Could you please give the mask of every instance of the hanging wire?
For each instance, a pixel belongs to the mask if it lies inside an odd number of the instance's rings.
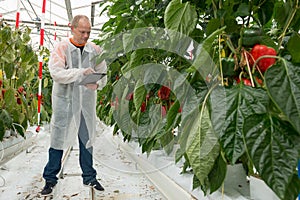
[[[21,2],[22,4],[27,13],[32,20],[32,17],[29,12],[24,3],[23,2],[22,0]]]
[[[31,0],[27,0],[30,6],[36,17],[35,19],[31,19],[35,21],[40,21],[40,19],[37,14],[30,1]]]

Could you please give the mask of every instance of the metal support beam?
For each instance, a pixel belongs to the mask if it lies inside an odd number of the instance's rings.
[[[94,25],[95,11],[95,5],[98,4],[99,4],[103,1],[95,1],[97,2],[92,2],[91,5],[91,22],[92,28]]]
[[[41,24],[41,22],[39,21],[29,21],[21,20],[23,21],[19,21],[23,24],[30,24],[38,26],[42,25]],[[3,18],[2,21],[7,23],[11,22],[15,22],[17,20],[13,19],[9,19]],[[52,23],[47,23],[46,21],[45,26],[50,26],[52,27],[47,27],[48,31],[49,29],[53,29],[55,28],[51,28],[55,25]],[[56,24],[56,27],[61,27],[68,28],[69,30],[69,26],[68,25],[60,24]],[[93,31],[100,31],[100,29],[98,28],[92,28]],[[59,30],[61,29],[56,29]]]
[[[95,6],[93,3],[91,6],[91,26],[94,26],[94,20],[95,10]]]
[[[68,18],[69,22],[71,22],[73,18],[72,13],[72,9],[70,0],[65,0],[65,2]]]

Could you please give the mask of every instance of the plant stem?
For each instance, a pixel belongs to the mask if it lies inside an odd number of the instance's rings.
[[[258,63],[261,59],[268,58],[273,58],[281,60],[284,60],[284,58],[277,56],[267,55],[265,55],[260,57],[254,62],[253,67],[253,71],[252,71],[253,73]]]
[[[296,13],[299,8],[298,4],[298,0],[296,0],[295,7],[294,7],[292,12],[291,12],[285,25],[283,33],[280,35],[278,39],[280,40],[278,44],[278,50],[279,50],[282,44],[284,37],[286,34],[287,30],[289,27]]]
[[[215,0],[212,0],[213,9],[214,13],[214,18],[217,18],[217,7],[215,2],[213,1]]]
[[[219,59],[220,67],[221,81],[221,85],[224,86],[223,75],[222,66],[222,62],[221,47],[221,35],[219,35],[219,44],[218,42],[219,48]]]
[[[253,87],[255,86],[254,83],[251,71],[248,58],[246,53],[244,50],[244,56],[246,60],[248,70],[250,78],[252,88]]]

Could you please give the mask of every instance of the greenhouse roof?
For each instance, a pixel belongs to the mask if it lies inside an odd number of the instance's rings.
[[[45,15],[44,24],[45,22],[44,30],[45,28],[44,46],[45,46],[51,49],[53,46],[56,40],[60,40],[69,37],[71,34],[70,29],[68,25],[72,18],[74,16],[78,14],[84,14],[88,16],[91,20],[92,24],[92,32],[90,38],[91,40],[97,38],[100,28],[107,18],[104,14],[100,16],[101,11],[100,4],[101,1],[91,0],[64,0],[66,1],[58,0],[45,0]],[[42,6],[43,8],[43,1],[39,0],[20,0],[18,9],[18,0],[0,0],[0,19],[2,18],[6,23],[15,26],[17,17],[16,17],[19,12],[19,24],[20,28],[27,26],[32,29],[31,39],[32,37],[32,44],[34,47],[39,46],[40,36],[40,29],[41,19],[43,19]],[[55,41],[55,33],[57,37]]]

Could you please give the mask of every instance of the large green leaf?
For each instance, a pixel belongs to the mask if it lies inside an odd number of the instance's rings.
[[[300,133],[300,78],[300,66],[293,65],[292,63],[284,61],[285,62],[278,62],[274,65],[268,69],[265,75],[265,78],[267,89],[272,99],[282,111],[288,118],[298,132]]]
[[[290,135],[298,135],[294,128],[288,123],[268,113],[269,114],[252,115],[246,118],[244,125],[244,134],[247,151],[256,169],[261,177],[266,183],[281,199],[290,198],[298,194],[299,190],[294,194],[287,194],[286,190],[289,190],[289,185],[292,181],[295,173],[299,157],[299,144],[291,139]]]
[[[193,31],[196,25],[197,19],[197,14],[195,8],[191,6],[189,2],[183,3],[179,0],[172,0],[167,7],[165,11],[164,22],[166,28],[169,29],[188,35]]]
[[[211,102],[211,116],[213,127],[217,134],[218,134],[221,145],[229,162],[233,165],[239,159],[241,155],[245,153],[245,148],[243,138],[243,124],[246,117],[253,114],[261,113],[265,113],[269,101],[268,96],[265,90],[257,88],[253,88],[249,86],[245,86],[244,84],[239,84],[230,88],[218,88],[213,91],[210,98]]]
[[[298,33],[294,33],[290,38],[287,44],[287,50],[291,53],[292,59],[292,61],[296,63],[300,63],[300,45],[298,45],[300,42],[300,34]]]
[[[194,173],[200,181],[201,184],[204,185],[205,181],[213,167],[216,160],[219,154],[220,147],[219,146],[218,139],[212,129],[211,124],[210,117],[209,119],[208,109],[204,108],[203,112],[195,112],[195,116],[190,128],[186,146],[186,153],[188,157]]]

